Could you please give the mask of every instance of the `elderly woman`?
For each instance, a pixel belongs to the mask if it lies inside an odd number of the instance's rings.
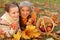
[[[19,4],[20,8],[20,25],[22,30],[24,30],[26,26],[26,22],[27,23],[29,18],[31,18],[31,13],[33,9],[32,3],[31,3],[28,1],[23,1]]]

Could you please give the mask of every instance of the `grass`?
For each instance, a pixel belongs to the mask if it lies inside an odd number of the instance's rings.
[[[2,8],[0,8],[0,13],[4,11],[4,9]]]
[[[4,11],[4,9],[2,8],[0,8],[0,16],[2,16]]]

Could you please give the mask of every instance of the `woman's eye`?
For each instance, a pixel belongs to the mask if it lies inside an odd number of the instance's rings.
[[[29,11],[31,10],[26,10]]]
[[[23,9],[22,11],[24,11]]]
[[[27,9],[27,11],[30,11],[30,9]]]

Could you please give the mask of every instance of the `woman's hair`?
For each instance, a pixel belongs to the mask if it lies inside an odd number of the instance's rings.
[[[17,7],[19,8],[18,4],[14,2],[15,3],[5,4],[5,6],[4,10],[8,12],[9,12],[10,8]]]
[[[30,12],[34,11],[33,10],[33,6],[32,3],[31,3],[28,1],[22,1],[19,5],[19,9],[21,10],[22,7],[27,6],[30,8]],[[23,23],[21,15],[21,12],[20,12],[19,21],[21,28],[20,26],[21,30],[25,29],[26,25],[26,24]],[[28,15],[27,20],[27,22],[30,17],[31,19],[31,13],[30,15]]]
[[[25,6],[28,6],[30,9],[32,13],[33,10],[33,6],[31,2],[27,1],[22,1],[19,5],[19,7],[20,9]]]
[[[22,1],[21,3],[20,1],[19,8],[20,16],[21,16],[21,12],[20,11],[22,8],[22,7],[27,6],[30,8],[30,13],[32,12],[34,7],[32,3],[28,1]],[[31,15],[32,14],[30,14],[30,15]]]

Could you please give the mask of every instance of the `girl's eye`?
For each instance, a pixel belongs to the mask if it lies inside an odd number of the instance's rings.
[[[19,13],[18,11],[17,13]]]
[[[15,14],[15,12],[12,13]]]

